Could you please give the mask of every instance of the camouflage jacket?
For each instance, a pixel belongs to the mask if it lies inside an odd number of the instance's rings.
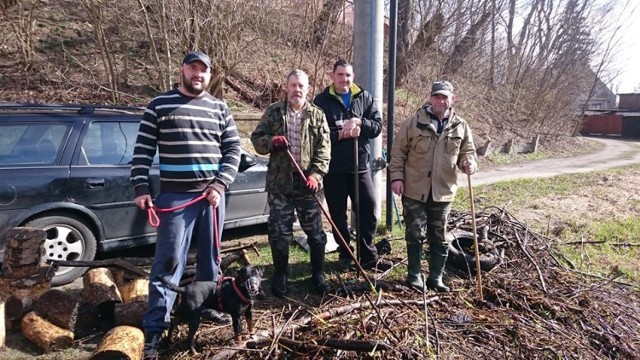
[[[270,159],[268,167],[266,189],[269,192],[284,193],[292,190],[296,170],[292,165],[286,151],[271,152],[271,142],[273,137],[277,135],[287,136],[287,124],[286,120],[287,110],[286,100],[269,105],[256,128],[251,135],[251,141],[257,153],[262,155],[270,154]],[[322,187],[322,178],[327,172],[329,167],[331,148],[328,125],[322,110],[311,103],[307,103],[307,107],[303,116],[301,127],[301,167],[307,176],[312,175]]]
[[[438,202],[453,202],[457,188],[457,169],[462,169],[462,163],[466,160],[477,161],[471,130],[467,122],[455,114],[452,108],[447,124],[438,138],[430,123],[430,117],[425,108],[421,108],[412,116],[403,123],[395,136],[389,164],[390,181],[404,180],[404,196],[414,200],[427,202],[429,191],[432,191],[433,199]]]

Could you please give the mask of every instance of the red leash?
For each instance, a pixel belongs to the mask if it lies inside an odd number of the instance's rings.
[[[203,199],[207,196],[203,194],[198,197],[183,204],[175,207],[167,208],[159,208],[154,205],[153,207],[147,209],[148,218],[149,224],[153,227],[158,227],[160,223],[159,217],[157,216],[157,212],[163,213],[176,211],[182,209],[186,208],[186,207],[196,203]]]
[[[169,208],[159,208],[154,205],[153,207],[147,209],[148,220],[150,225],[155,228],[159,227],[160,221],[157,212],[163,213],[176,211],[185,208],[198,202],[206,198],[207,194],[203,194],[181,205]],[[217,207],[213,209],[213,227],[214,237],[216,249],[221,249],[220,248],[220,243],[218,230],[217,217],[217,211],[218,211]],[[219,264],[221,259],[219,250],[215,261]]]

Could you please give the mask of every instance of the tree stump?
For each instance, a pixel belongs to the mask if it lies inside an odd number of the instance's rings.
[[[19,279],[40,273],[41,254],[43,253],[43,245],[46,238],[46,232],[40,229],[25,227],[11,228],[6,235],[5,249],[2,272],[2,277],[9,279]]]
[[[122,298],[111,273],[107,268],[96,268],[88,271],[83,277],[83,289],[82,296],[86,299],[93,305],[97,307],[105,303],[122,302]]]
[[[61,290],[53,289],[44,294],[36,300],[33,307],[33,311],[41,317],[55,325],[73,332],[76,338],[82,337],[92,333],[98,324],[99,318],[99,314],[97,309],[89,303],[70,294]]]
[[[35,312],[31,312],[24,316],[21,323],[23,335],[29,340],[46,352],[61,350],[72,346],[73,334],[70,330],[63,329],[47,321],[39,316]]]
[[[115,359],[130,360],[137,360],[142,359],[144,344],[144,335],[141,329],[129,326],[119,326],[110,330],[104,337],[89,359],[92,360],[111,360]]]
[[[146,302],[148,298],[149,286],[149,280],[147,279],[138,278],[127,282],[119,286],[119,290],[124,303],[141,302]]]
[[[143,317],[145,312],[147,308],[147,302],[133,302],[131,303],[127,303],[115,304],[114,311],[114,322],[116,326],[127,325],[142,328]]]

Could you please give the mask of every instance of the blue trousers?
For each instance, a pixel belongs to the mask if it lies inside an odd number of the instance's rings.
[[[154,261],[151,270],[149,288],[148,306],[143,318],[143,328],[147,331],[162,331],[169,328],[170,322],[170,313],[176,298],[176,293],[167,289],[162,283],[158,281],[158,277],[170,280],[173,284],[178,284],[182,276],[186,264],[188,252],[193,239],[196,243],[197,258],[196,281],[217,281],[219,266],[217,259],[219,255],[219,244],[215,244],[213,218],[215,209],[204,199],[196,203],[174,212],[157,212],[161,223],[157,229],[157,236]],[[155,200],[155,205],[159,208],[169,208],[181,205],[200,195],[199,193],[161,193]],[[218,239],[221,240],[224,221],[225,207],[224,194],[216,211]]]

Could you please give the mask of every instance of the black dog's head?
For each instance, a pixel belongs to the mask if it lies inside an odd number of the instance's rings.
[[[261,282],[263,273],[263,269],[249,265],[238,270],[236,277],[236,281],[239,286],[245,288],[250,298],[253,299],[260,293],[261,289]]]

